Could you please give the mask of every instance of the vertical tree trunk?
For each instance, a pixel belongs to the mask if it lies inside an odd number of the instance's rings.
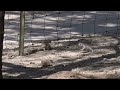
[[[0,79],[2,79],[3,78],[2,73],[2,57],[3,45],[4,31],[4,21],[5,11],[0,11]]]
[[[19,56],[23,56],[24,54],[24,32],[25,18],[25,11],[20,11],[20,35],[19,48]]]

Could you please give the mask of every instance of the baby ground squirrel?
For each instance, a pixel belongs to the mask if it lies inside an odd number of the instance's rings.
[[[43,40],[44,47],[44,51],[47,50],[52,50],[52,49],[48,41],[46,39],[44,42]]]
[[[53,66],[53,61],[51,60],[46,61],[48,60],[44,61],[41,61],[41,67],[46,67]]]

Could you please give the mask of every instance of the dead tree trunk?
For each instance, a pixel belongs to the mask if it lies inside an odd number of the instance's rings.
[[[0,11],[0,79],[2,79],[3,78],[2,73],[2,57],[3,45],[4,31],[4,21],[5,11]]]

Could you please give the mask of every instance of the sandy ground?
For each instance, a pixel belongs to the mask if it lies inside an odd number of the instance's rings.
[[[97,11],[86,12],[86,16],[83,16],[83,12],[76,12],[73,16],[71,12],[64,13],[59,19],[61,23],[59,23],[60,25],[64,22],[65,23],[70,22],[71,14],[74,19],[71,24],[75,24],[71,27],[71,33],[73,39],[64,39],[56,41],[53,41],[49,42],[50,46],[51,46],[52,50],[44,50],[44,44],[39,42],[33,42],[35,41],[40,40],[44,40],[44,36],[43,33],[41,34],[43,26],[44,26],[44,18],[40,18],[44,15],[43,13],[53,14],[54,15],[47,16],[46,19],[46,28],[45,35],[46,33],[46,38],[55,39],[56,37],[56,31],[54,26],[56,26],[56,21],[54,20],[58,20],[57,16],[50,12],[41,12],[41,14],[36,14],[34,19],[32,23],[33,23],[32,27],[31,29],[31,17],[32,17],[30,13],[25,13],[27,14],[26,19],[25,45],[25,56],[18,56],[18,43],[19,37],[17,36],[19,33],[19,18],[18,14],[20,14],[16,11],[12,12],[7,12],[5,19],[6,19],[4,46],[3,55],[3,76],[4,78],[15,79],[102,79],[115,78],[119,79],[120,77],[120,64],[119,66],[120,60],[119,45],[120,43],[119,32],[116,33],[116,26],[119,24],[116,24],[116,19],[118,12],[109,12],[109,16],[108,17],[110,20],[105,25],[103,21],[106,17],[106,12],[95,12]],[[107,33],[111,36],[101,35],[103,36],[97,36],[97,33],[95,37],[82,38],[80,37],[81,33],[81,20],[85,19],[85,21],[90,24],[87,24],[84,26],[84,30],[86,34],[87,35],[91,33],[91,36],[94,30],[93,26],[90,25],[94,25],[92,22],[92,24],[89,22],[93,21],[95,14],[96,14],[97,19],[95,20],[101,20],[100,23],[96,23],[96,30],[103,32],[105,32],[107,26],[107,30],[112,30],[112,33]],[[59,31],[59,35],[61,38],[70,37],[70,29],[66,28],[64,28]],[[32,31],[31,38],[29,32],[32,29]],[[66,26],[69,24],[62,24]],[[31,39],[33,43],[31,46]],[[8,25],[8,21],[9,19],[9,23]]]
[[[42,47],[42,44],[33,49],[32,48],[34,47],[26,47],[25,49],[27,53],[28,51],[27,55],[23,56],[18,56],[18,51],[16,50],[14,50],[8,53],[3,52],[3,74],[4,78],[27,79],[91,79],[96,78],[94,79],[109,78],[119,78],[120,76],[119,71],[120,73],[119,58],[119,45],[116,45],[120,42],[117,39],[109,36],[104,36],[100,37],[96,37],[92,38],[92,42],[94,42],[94,44],[90,45],[84,43],[85,47],[85,49],[84,50],[82,45],[80,46],[81,41],[78,40],[68,41],[65,43],[65,47],[64,44],[61,42],[57,43],[57,49],[51,42],[50,44],[52,48],[52,50],[47,50],[43,51],[43,50],[39,48]],[[31,53],[33,54],[28,53],[35,49],[37,48],[36,52]],[[67,44],[66,43],[70,43],[70,42],[75,43],[72,45],[71,43],[67,48]],[[62,43],[63,47],[59,47]],[[86,39],[82,40],[85,42]],[[117,46],[117,50],[116,48]]]

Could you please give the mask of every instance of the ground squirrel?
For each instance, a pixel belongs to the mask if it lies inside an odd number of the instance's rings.
[[[51,46],[47,40],[45,41],[43,41],[43,43],[45,46],[44,47],[44,51],[47,50],[52,50]]]
[[[51,60],[47,60],[45,61],[41,61],[41,67],[46,67],[53,66],[53,61]]]

